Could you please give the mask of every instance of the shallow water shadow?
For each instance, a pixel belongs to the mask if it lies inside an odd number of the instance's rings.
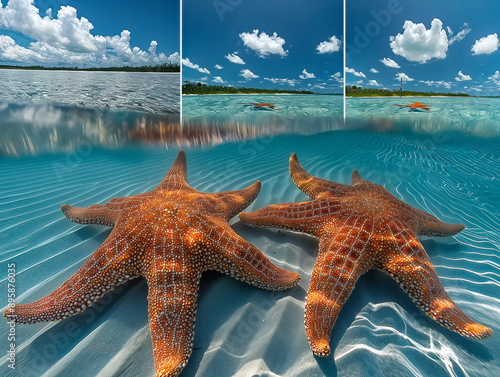
[[[111,232],[111,228],[106,229],[101,226],[93,225],[88,225],[79,229],[71,234],[76,236],[82,240],[87,240],[94,239],[96,243],[102,244],[107,237],[108,237]]]
[[[81,313],[55,323],[52,327],[42,332],[37,336],[24,348],[17,354],[17,361],[23,376],[37,376],[41,375],[62,359],[94,331],[105,322],[111,308],[119,302],[130,290],[140,285],[143,279],[134,279],[134,280],[123,284],[105,295]]]

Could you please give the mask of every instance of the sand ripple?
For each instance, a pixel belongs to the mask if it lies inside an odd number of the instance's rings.
[[[474,319],[493,328],[493,338],[480,342],[467,340],[435,324],[418,309],[392,279],[379,272],[370,272],[361,278],[339,317],[332,333],[333,356],[322,360],[313,356],[306,341],[303,320],[305,297],[317,250],[317,240],[308,236],[284,231],[250,228],[233,219],[233,229],[262,250],[275,264],[302,273],[300,286],[284,292],[267,292],[215,273],[205,273],[200,291],[194,351],[182,376],[402,376],[491,376],[500,374],[498,326],[500,322],[500,244],[498,208],[500,188],[499,140],[447,135],[446,139],[406,133],[381,133],[369,131],[334,131],[310,136],[299,135],[279,136],[188,150],[188,180],[194,188],[205,191],[233,190],[245,187],[260,179],[263,183],[261,192],[251,209],[278,202],[296,202],[308,199],[292,183],[288,174],[288,156],[295,151],[306,169],[312,174],[348,184],[353,169],[357,169],[364,178],[383,185],[390,191],[410,204],[430,212],[445,221],[464,223],[468,228],[453,238],[421,240],[451,297]],[[62,203],[82,206],[105,202],[113,197],[133,195],[153,188],[159,183],[175,157],[176,151],[159,147],[137,146],[119,150],[103,150],[95,146],[84,156],[77,153],[46,155],[14,159],[2,157],[0,181],[1,265],[4,272],[8,262],[15,261],[17,272],[17,296],[20,303],[35,300],[49,293],[72,275],[109,234],[109,229],[70,223],[59,210]],[[147,317],[147,287],[143,279],[138,279],[107,295],[82,314],[58,323],[17,326],[17,376],[154,376],[153,359]],[[6,273],[1,273],[0,291],[6,291]],[[7,359],[2,357],[0,366],[5,372]],[[0,335],[5,340],[7,329],[3,325]],[[6,306],[6,297],[1,296],[0,303]]]

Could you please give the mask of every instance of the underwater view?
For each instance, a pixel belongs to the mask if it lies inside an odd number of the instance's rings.
[[[498,270],[499,237],[497,212],[500,188],[500,163],[499,137],[480,138],[456,132],[416,133],[409,130],[380,132],[367,121],[364,129],[336,130],[309,135],[280,135],[226,143],[216,146],[186,148],[188,184],[203,192],[239,190],[261,179],[261,192],[245,213],[274,203],[301,202],[309,199],[293,184],[288,171],[288,158],[295,152],[309,174],[349,185],[352,171],[356,168],[364,179],[382,185],[396,197],[449,223],[463,223],[466,228],[453,237],[437,238],[419,237],[451,299],[472,319],[491,328],[494,335],[499,331],[500,293]],[[230,223],[234,231],[257,247],[276,265],[301,274],[300,284],[286,291],[269,292],[235,280],[217,272],[204,273],[200,283],[193,352],[182,376],[245,376],[258,370],[260,375],[315,376],[413,375],[472,376],[496,375],[500,370],[497,350],[500,345],[496,335],[485,341],[469,340],[438,325],[417,307],[392,278],[378,271],[371,271],[359,279],[353,292],[341,310],[331,336],[332,357],[316,358],[311,351],[304,333],[304,308],[306,295],[318,249],[318,240],[310,236],[283,230],[249,227],[234,217]],[[15,260],[20,303],[32,302],[50,293],[79,269],[107,237],[109,229],[94,225],[86,226],[70,222],[60,210],[60,205],[85,206],[105,202],[114,197],[138,194],[152,189],[158,185],[173,162],[178,150],[130,141],[115,149],[96,146],[65,153],[60,152],[20,157],[2,156],[1,192],[2,202],[2,265]],[[145,279],[136,279],[109,293],[87,310],[67,320],[17,326],[19,371],[24,376],[126,376],[154,374],[153,351],[150,339],[147,309],[147,285]]]

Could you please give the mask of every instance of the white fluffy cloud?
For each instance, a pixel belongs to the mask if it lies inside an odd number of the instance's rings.
[[[236,52],[232,54],[225,55],[225,58],[229,60],[231,62],[236,64],[245,65],[245,62],[238,56]]]
[[[312,79],[317,77],[312,73],[307,72],[306,69],[303,69],[302,74],[298,76],[302,79]]]
[[[403,25],[404,32],[390,37],[390,46],[395,54],[402,56],[408,60],[421,63],[425,63],[433,58],[442,59],[446,57],[448,46],[448,39],[447,34],[440,19],[434,18],[431,23],[431,27],[428,31],[423,23],[414,23],[408,20]]]
[[[239,75],[243,77],[247,80],[253,79],[258,77],[260,76],[256,75],[248,69],[242,69]]]
[[[320,43],[316,48],[319,54],[330,53],[336,52],[340,50],[341,41],[334,35],[328,39],[330,40],[320,42]]]
[[[447,27],[448,33],[451,38],[449,40],[449,45],[451,45],[456,42],[460,41],[465,38],[465,36],[472,30],[469,28],[467,23],[463,24],[464,28],[454,36],[452,38],[453,33],[449,27]]]
[[[330,76],[331,81],[332,80],[334,80],[338,83],[343,83],[343,77],[341,72],[338,72]]]
[[[380,60],[382,63],[388,67],[393,68],[401,68],[399,64],[393,60],[389,58],[384,58]]]
[[[77,10],[70,6],[63,6],[58,10],[56,18],[52,18],[52,12],[50,8],[43,18],[32,0],[10,0],[4,7],[0,2],[0,28],[19,33],[33,40],[28,47],[19,46],[14,39],[5,35],[1,35],[0,50],[0,60],[26,63],[73,64],[105,66],[118,65],[135,65],[169,63],[179,63],[179,54],[175,53],[168,56],[163,53],[157,54],[157,41],[152,41],[147,51],[130,45],[130,34],[129,30],[123,30],[120,35],[110,36],[92,35],[93,25],[87,18],[77,16]]]
[[[500,71],[497,70],[492,76],[488,77],[488,80],[493,82],[498,85],[500,85]]]
[[[222,66],[218,64],[217,64],[213,67],[219,70],[223,69],[223,66]]]
[[[400,81],[401,79],[405,82],[414,81],[414,79],[409,77],[409,76],[404,73],[400,72],[401,73],[397,73],[394,78],[395,80]]]
[[[461,72],[463,71],[459,71],[458,74],[457,78],[456,76],[455,79],[457,81],[465,81],[472,80],[471,76],[470,75],[466,75]]]
[[[271,82],[275,84],[285,85],[289,85],[293,87],[296,85],[297,81],[298,80],[293,79],[283,78],[267,78],[267,77],[263,79]]]
[[[225,81],[220,77],[220,76],[216,76],[211,80],[216,83],[220,83],[223,84],[227,82]]]
[[[375,80],[369,80],[369,83],[368,81],[367,85],[374,86],[380,86],[380,84]]]
[[[440,81],[424,80],[420,80],[419,82],[427,85],[430,86],[440,87],[440,86],[450,89],[452,84],[451,82]]]
[[[210,73],[210,72],[207,68],[203,68],[196,64],[190,61],[189,58],[184,58],[183,57],[182,62],[183,65],[193,69],[197,70],[201,73],[211,74]]]
[[[240,33],[239,35],[242,40],[244,45],[258,52],[261,57],[264,57],[270,54],[277,54],[283,56],[287,55],[288,51],[284,50],[283,47],[285,40],[278,36],[276,32],[271,35],[267,35],[265,32],[261,32],[259,36],[259,30],[255,29],[252,33]]]
[[[499,39],[497,33],[494,33],[475,41],[475,42],[471,49],[474,55],[486,54],[490,54],[494,52],[498,49],[500,44]]]
[[[379,71],[373,68],[372,69],[371,67],[370,72],[375,74],[379,73]]]
[[[345,70],[346,72],[351,73],[358,77],[366,78],[366,75],[361,72],[358,72],[356,71],[352,68],[350,68],[346,67]]]

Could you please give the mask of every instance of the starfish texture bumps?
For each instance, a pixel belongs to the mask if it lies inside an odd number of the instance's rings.
[[[355,170],[352,176],[352,185],[340,184],[311,176],[300,165],[296,155],[292,154],[289,164],[291,177],[295,185],[314,200],[306,202],[271,205],[250,213],[240,213],[240,219],[249,225],[279,227],[310,234],[319,238],[319,251],[312,274],[305,306],[305,325],[307,337],[312,350],[318,356],[328,356],[330,352],[329,340],[334,323],[344,303],[352,291],[358,278],[370,269],[379,269],[393,277],[423,311],[440,324],[466,337],[478,339],[491,336],[491,329],[474,322],[461,311],[446,293],[431,262],[417,236],[451,236],[464,229],[464,225],[444,223],[428,213],[414,208],[393,196],[382,186],[363,180]]]
[[[158,187],[152,191],[129,197],[111,199],[106,205],[95,205],[80,208],[63,205],[62,210],[69,219],[77,223],[106,225],[114,228],[106,240],[73,276],[51,294],[35,302],[16,306],[11,310],[5,310],[4,315],[16,322],[31,323],[64,319],[83,310],[116,286],[136,277],[143,276],[147,279],[148,291],[149,320],[154,352],[156,376],[178,376],[192,352],[197,294],[202,271],[216,270],[261,288],[271,290],[283,290],[295,285],[300,280],[300,275],[275,266],[257,248],[237,235],[227,222],[251,203],[260,191],[260,181],[243,190],[208,194],[192,189],[186,182],[186,160],[184,152],[180,151],[172,167]]]

